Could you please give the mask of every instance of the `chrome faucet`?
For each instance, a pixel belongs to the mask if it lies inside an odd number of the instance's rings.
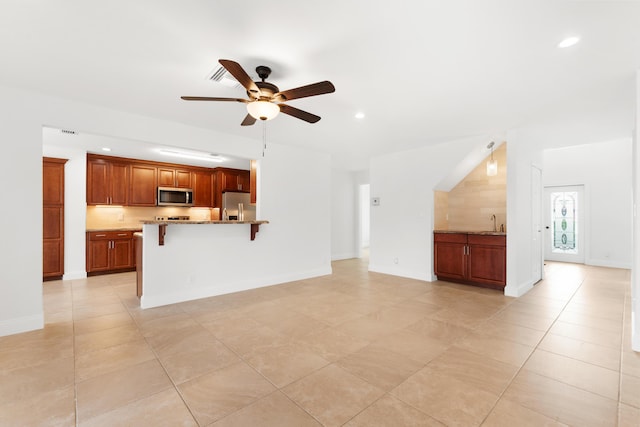
[[[496,215],[494,214],[493,213],[490,219],[493,221],[493,231],[496,232],[497,230],[496,219]]]

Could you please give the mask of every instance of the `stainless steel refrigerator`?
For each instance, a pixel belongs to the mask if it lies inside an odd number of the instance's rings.
[[[225,192],[222,196],[222,209],[220,213],[220,216],[223,220],[225,208],[229,219],[238,219],[239,204],[242,204],[243,213],[245,221],[254,220],[256,219],[256,207],[250,203],[250,193],[230,192]]]

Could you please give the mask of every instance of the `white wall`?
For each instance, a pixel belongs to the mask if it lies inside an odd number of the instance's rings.
[[[254,241],[250,241],[249,224],[219,225],[168,225],[164,246],[158,246],[157,225],[144,225],[143,260],[143,296],[141,302],[143,308],[216,295],[323,275],[331,274],[329,238],[331,227],[328,211],[330,196],[330,186],[326,179],[330,162],[328,155],[270,143],[259,166],[262,187],[259,218],[268,220],[269,224],[261,225]],[[293,181],[290,177],[305,177]]]
[[[632,346],[633,350],[640,352],[640,217],[638,214],[638,206],[640,203],[640,175],[638,172],[640,165],[640,149],[638,145],[640,141],[640,70],[636,74],[636,109],[635,126],[632,144],[632,165],[633,180],[632,184],[633,200],[633,249],[632,288],[632,299],[631,303],[632,319]]]
[[[19,218],[9,209],[1,209],[0,220],[6,225],[2,241],[11,250],[4,253],[0,263],[0,335],[4,335],[39,328],[43,326],[42,291],[42,126],[72,129],[83,132],[178,146],[188,144],[189,148],[215,151],[246,158],[260,158],[262,154],[262,142],[179,124],[9,88],[0,87],[0,119],[4,140],[9,148],[10,161],[6,161],[0,173],[3,182],[12,184],[3,186],[3,200],[20,200],[22,204]],[[278,171],[274,168],[299,161],[318,162],[317,167],[323,169],[323,179],[330,175],[329,159],[323,156],[309,155],[302,150],[279,150],[276,144],[270,144],[261,175],[265,182],[261,189],[263,197],[262,217],[273,222],[272,232],[278,237],[265,239],[270,245],[261,244],[260,263],[267,263],[298,250],[296,263],[279,262],[274,268],[286,269],[282,275],[314,270],[325,271],[330,264],[330,185],[313,180],[299,195],[280,197],[280,193],[292,194],[292,190],[301,190],[290,184],[306,174],[308,164],[301,164]],[[294,209],[307,202],[309,193],[315,195],[323,204],[311,204],[315,209],[302,211],[308,216],[298,222]],[[277,188],[268,187],[271,181],[283,184]],[[304,221],[305,229],[301,231],[300,221]],[[261,233],[269,234],[265,225]]]
[[[408,151],[381,156],[372,159],[370,163],[370,197],[380,197],[380,206],[371,206],[370,215],[371,232],[370,241],[370,270],[383,273],[425,280],[433,280],[433,188],[470,152],[486,146],[487,137],[474,137]]]
[[[549,150],[544,150],[544,165],[543,182],[544,186],[556,186],[585,184],[585,219],[589,222],[585,223],[585,264],[623,268],[631,268],[632,260],[632,236],[629,232],[632,228],[632,185],[631,138]]]

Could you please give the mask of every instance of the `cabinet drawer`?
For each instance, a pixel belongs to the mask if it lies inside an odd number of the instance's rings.
[[[434,242],[460,243],[467,243],[467,234],[463,233],[434,233]]]
[[[471,245],[478,245],[499,246],[506,246],[506,236],[486,235],[477,235],[469,234],[468,237],[468,243]]]
[[[95,231],[91,232],[87,232],[90,241],[105,240],[129,239],[133,238],[133,231]]]

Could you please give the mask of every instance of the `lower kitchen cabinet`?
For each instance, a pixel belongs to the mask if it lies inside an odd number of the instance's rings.
[[[87,232],[86,239],[86,268],[88,274],[100,274],[114,272],[131,271],[135,269],[135,243],[133,235],[134,231],[95,231]]]
[[[435,233],[434,235],[434,270],[438,279],[469,284],[502,290],[506,284],[506,235],[492,235],[469,233]]]

